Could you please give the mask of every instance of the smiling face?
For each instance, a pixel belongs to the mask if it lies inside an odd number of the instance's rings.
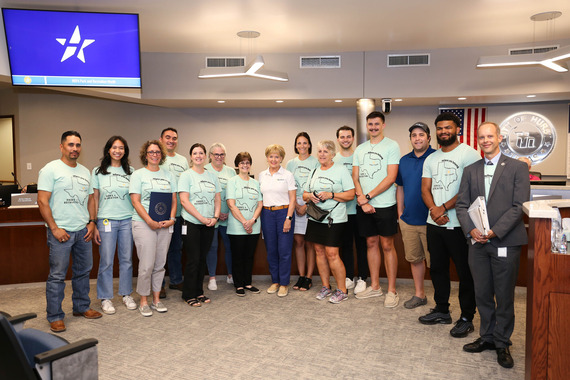
[[[349,130],[339,130],[339,135],[337,139],[339,145],[342,149],[346,150],[350,149],[354,141],[354,137],[351,131]]]
[[[330,166],[331,163],[332,165],[333,156],[332,152],[324,146],[319,146],[318,149],[317,155],[319,163],[323,166]]]
[[[148,166],[158,166],[162,158],[161,150],[159,146],[155,144],[150,144],[148,148],[147,149],[147,156]]]
[[[484,153],[487,158],[490,159],[494,157],[498,154],[500,149],[499,145],[502,140],[502,135],[499,134],[495,125],[489,123],[480,125],[477,131],[478,138],[478,142],[479,146]]]
[[[296,141],[296,142],[295,146],[300,156],[307,156],[309,151],[310,144],[307,138],[303,137],[304,136],[299,136]]]
[[[375,138],[381,136],[385,127],[385,123],[383,122],[381,118],[378,117],[374,118],[367,119],[367,128],[371,138]]]
[[[81,152],[81,139],[76,136],[71,135],[67,136],[64,142],[60,144],[60,150],[62,154],[62,160],[70,164],[75,164]]]
[[[416,128],[412,130],[410,137],[410,141],[415,152],[425,152],[429,146],[430,138],[424,130],[420,128]]]
[[[267,161],[270,168],[272,169],[276,169],[278,170],[281,164],[283,159],[282,158],[277,152],[270,152],[267,157]]]
[[[111,147],[108,152],[111,158],[112,164],[116,164],[115,165],[119,164],[125,153],[125,150],[124,145],[121,141],[117,139],[113,143]]]
[[[241,174],[248,175],[251,167],[251,163],[248,158],[243,160],[238,163],[238,164],[239,173]]]
[[[220,168],[223,166],[226,154],[224,150],[220,147],[216,147],[212,149],[211,148],[210,156],[211,162],[214,167]]]
[[[206,157],[206,153],[200,146],[196,146],[192,151],[190,157],[192,162],[194,166],[203,166],[205,163]]]
[[[173,155],[177,147],[178,141],[178,137],[176,132],[168,130],[164,132],[162,136],[160,137],[160,141],[165,147],[168,155]]]
[[[453,121],[449,120],[442,120],[437,123],[436,128],[437,141],[442,147],[453,145],[457,140],[457,134],[459,133],[460,127],[456,125]]]

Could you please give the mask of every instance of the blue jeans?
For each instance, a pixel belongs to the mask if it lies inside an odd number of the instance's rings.
[[[50,272],[46,284],[46,298],[47,304],[46,309],[48,322],[53,322],[59,320],[63,320],[65,314],[62,309],[62,302],[64,298],[65,278],[69,266],[70,254],[72,258],[72,296],[73,312],[80,313],[86,312],[90,308],[89,287],[89,275],[92,268],[92,242],[85,242],[83,237],[87,232],[87,227],[78,231],[72,232],[66,231],[70,236],[69,240],[62,242],[58,241],[53,235],[50,229],[47,229],[47,242],[49,250],[49,256]]]
[[[217,254],[219,242],[218,241],[218,234],[221,235],[223,241],[225,254],[225,258],[228,276],[232,274],[232,261],[231,244],[229,238],[227,234],[227,226],[218,226],[215,230],[213,239],[211,247],[207,255],[207,262],[208,272],[210,277],[214,277],[216,275],[217,261]]]
[[[266,247],[267,252],[267,256],[272,282],[285,286],[289,285],[291,269],[292,253],[294,234],[294,224],[295,218],[294,215],[289,233],[283,233],[283,225],[287,215],[288,209],[284,209],[273,211],[263,208],[261,214],[261,226]]]
[[[182,224],[183,218],[180,216],[176,217],[176,221],[173,227],[174,229],[168,251],[167,256],[167,264],[169,275],[169,283],[172,285],[177,285],[183,283],[182,266],[182,247],[183,243],[182,236]],[[163,279],[163,288],[166,282]]]
[[[113,268],[115,253],[118,246],[119,272],[119,289],[118,294],[122,296],[132,294],[132,254],[133,248],[132,225],[131,218],[122,220],[108,220],[111,227],[111,232],[105,232],[105,227],[103,223],[103,219],[99,219],[97,225],[101,239],[101,243],[99,251],[100,257],[99,267],[97,281],[97,299],[113,299]]]

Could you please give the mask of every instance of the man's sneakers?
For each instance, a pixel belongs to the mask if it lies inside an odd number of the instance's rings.
[[[418,318],[420,323],[427,325],[442,324],[452,324],[452,319],[449,312],[443,313],[436,309],[430,309],[430,312],[427,314]]]
[[[450,334],[454,337],[457,338],[461,338],[465,337],[470,333],[474,331],[474,327],[472,321],[467,320],[465,317],[461,317],[460,319],[455,322],[455,326],[450,330]]]
[[[370,298],[375,297],[379,297],[383,295],[381,288],[375,290],[370,286],[364,290],[360,292],[356,293],[355,298],[360,299]]]

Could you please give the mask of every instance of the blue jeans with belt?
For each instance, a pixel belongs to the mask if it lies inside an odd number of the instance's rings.
[[[261,214],[261,226],[266,247],[267,252],[267,256],[272,282],[285,286],[289,285],[290,280],[292,253],[294,233],[294,215],[292,222],[290,231],[286,233],[282,230],[288,212],[288,208],[273,211],[263,208]]]
[[[89,287],[89,275],[92,268],[92,241],[85,242],[84,237],[87,232],[87,227],[75,232],[66,231],[70,236],[69,240],[61,242],[56,239],[50,229],[47,229],[47,240],[49,251],[49,258],[50,272],[46,283],[47,319],[50,323],[59,320],[63,320],[65,314],[62,309],[62,302],[64,298],[65,279],[69,264],[70,254],[72,258],[72,287],[73,291],[72,296],[73,312],[80,313],[84,313],[90,308]]]

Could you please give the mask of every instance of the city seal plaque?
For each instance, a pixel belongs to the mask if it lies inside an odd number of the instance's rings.
[[[542,162],[550,155],[554,148],[556,141],[556,131],[549,119],[542,115],[534,112],[520,112],[507,117],[500,125],[500,129],[503,139],[500,144],[501,153],[516,159],[520,157],[528,157],[531,161],[532,165]]]
[[[163,202],[158,202],[155,206],[154,210],[157,215],[162,216],[165,214],[168,209],[167,205]]]

